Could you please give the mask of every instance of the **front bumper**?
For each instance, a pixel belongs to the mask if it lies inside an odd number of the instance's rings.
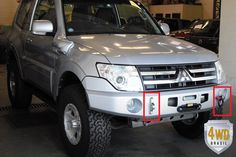
[[[83,81],[83,84],[86,90],[87,95],[90,107],[90,109],[106,113],[113,115],[134,118],[144,118],[144,114],[146,119],[154,119],[158,117],[158,116],[163,117],[168,117],[172,116],[189,114],[193,113],[193,117],[197,113],[211,110],[213,106],[213,91],[213,87],[209,87],[192,89],[181,90],[169,91],[160,92],[160,96],[156,93],[149,93],[145,95],[145,101],[143,98],[143,92],[123,92],[115,90],[106,80],[99,78],[86,77]],[[133,98],[140,101],[142,105],[141,109],[136,113],[131,113],[128,109],[128,104]],[[188,104],[200,104],[201,106],[199,110],[195,110],[186,112],[181,112],[177,111],[178,107]],[[177,106],[170,106],[169,101],[168,103],[169,98],[177,98]],[[229,99],[229,89],[226,89],[224,92],[226,92],[225,101]],[[207,95],[207,101],[202,103],[202,95]],[[222,92],[218,92],[218,90],[224,90],[216,88],[215,96],[219,96],[217,94]],[[144,100],[145,102],[145,112],[144,109]],[[227,87],[227,84],[222,85]]]

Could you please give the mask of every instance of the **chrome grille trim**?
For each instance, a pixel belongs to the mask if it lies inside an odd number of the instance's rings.
[[[192,78],[192,81],[202,81],[213,80],[217,78],[216,76],[209,76],[207,77],[202,77],[196,78]]]
[[[216,69],[214,62],[210,63],[200,63],[196,64],[176,65],[163,65],[137,66],[137,68],[142,78],[143,83],[145,91],[146,90],[154,90],[152,91],[158,90],[158,91],[162,90],[179,89],[183,88],[200,87],[212,86],[217,84],[217,80]]]
[[[179,79],[174,79],[176,80],[165,80],[151,81],[143,81],[144,85],[150,85],[155,84],[153,85],[167,84],[180,83],[182,83],[177,80]],[[192,81],[202,81],[213,80],[217,78],[216,76],[210,76],[208,77],[202,77],[196,78],[192,78]]]
[[[158,72],[141,72],[140,74],[143,76],[158,75],[172,75],[176,74],[176,71],[162,71]]]
[[[191,69],[189,70],[191,73],[195,73],[208,72],[212,72],[217,70],[214,68],[206,68],[204,69]]]
[[[158,81],[143,81],[144,85],[156,85],[165,84],[178,83],[178,81],[176,80],[162,80]]]

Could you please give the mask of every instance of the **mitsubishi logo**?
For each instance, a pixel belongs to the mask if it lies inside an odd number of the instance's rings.
[[[192,81],[191,77],[188,72],[184,69],[180,69],[180,70],[178,78],[178,82],[188,82]]]

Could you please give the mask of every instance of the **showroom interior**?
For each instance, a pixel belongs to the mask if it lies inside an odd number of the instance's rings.
[[[217,56],[223,67],[226,77],[228,85],[231,89],[230,100],[225,102],[224,113],[231,113],[231,116],[227,116],[222,118],[236,124],[236,118],[235,103],[236,97],[236,73],[235,69],[236,65],[236,45],[234,41],[236,34],[234,23],[236,24],[236,0],[139,0],[152,17],[157,25],[168,24],[169,32],[166,36],[177,39],[185,44],[188,42],[201,47]],[[7,86],[7,58],[10,46],[8,38],[17,9],[21,0],[0,0],[0,128],[0,157],[65,157],[69,156],[61,140],[61,135],[58,129],[58,116],[55,109],[50,107],[46,102],[33,95],[32,104],[27,111],[12,108],[11,102],[9,99],[9,90]],[[132,156],[139,157],[175,157],[179,156],[186,157],[233,157],[236,152],[236,143],[233,141],[231,147],[220,155],[215,154],[206,146],[203,133],[199,138],[190,139],[183,137],[177,133],[169,121],[168,123],[162,123],[145,127],[138,127],[133,129],[123,125],[115,126],[111,134],[111,143],[105,154],[105,157],[128,157]],[[197,34],[194,29],[203,29],[207,26],[211,27],[206,32]],[[128,50],[138,51],[138,47],[132,49],[132,47],[120,47],[121,50],[127,49]],[[103,48],[110,52],[109,45]],[[87,51],[86,48],[77,48],[83,51]],[[126,61],[133,60],[132,55]],[[145,46],[139,47],[147,51]],[[86,39],[90,40],[91,36],[87,36]],[[180,61],[185,59],[178,58]],[[159,40],[158,36],[155,40]],[[99,43],[104,44],[100,40]],[[91,84],[90,88],[94,87]],[[233,131],[236,131],[234,126]],[[45,78],[38,78],[39,80]],[[236,140],[234,136],[233,140]]]

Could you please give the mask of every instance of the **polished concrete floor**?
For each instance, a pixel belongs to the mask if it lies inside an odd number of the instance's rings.
[[[37,109],[29,113],[13,112],[9,110],[9,101],[7,97],[5,67],[0,64],[0,143],[0,157],[67,157],[67,156],[61,143],[58,133],[56,115],[55,113],[47,109],[37,111]],[[185,139],[178,135],[169,123],[166,123],[144,128],[131,129],[127,128],[118,130],[114,130],[112,134],[112,144],[105,157],[217,157],[218,155],[215,154],[206,147],[203,137],[193,140]],[[236,153],[236,138],[235,140],[230,148],[219,156],[222,157],[234,157]],[[234,113],[234,117],[230,119],[236,125],[235,112]],[[34,103],[38,103],[36,98]]]

